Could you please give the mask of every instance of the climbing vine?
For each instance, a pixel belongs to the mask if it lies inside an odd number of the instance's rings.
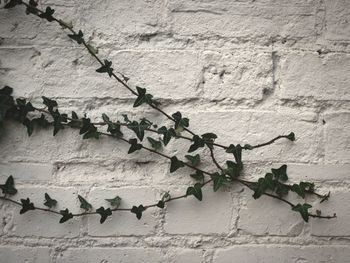
[[[292,184],[288,183],[287,165],[272,169],[264,176],[255,181],[246,180],[242,174],[244,167],[242,155],[245,151],[251,151],[257,148],[268,146],[281,139],[295,141],[295,134],[292,132],[286,135],[280,135],[267,142],[255,145],[246,144],[242,145],[238,144],[223,145],[216,142],[217,135],[211,131],[200,135],[190,130],[190,120],[178,111],[172,114],[167,113],[161,109],[161,103],[143,87],[133,87],[127,83],[129,78],[121,73],[115,71],[110,60],[98,57],[97,49],[85,40],[83,31],[74,29],[73,24],[59,19],[54,16],[55,10],[48,6],[45,11],[38,9],[36,1],[32,0],[25,2],[21,0],[11,0],[4,7],[8,9],[17,6],[25,6],[27,14],[31,14],[48,21],[57,23],[65,30],[69,31],[68,37],[79,45],[83,46],[96,60],[100,64],[95,72],[107,75],[117,81],[135,97],[133,107],[148,106],[159,112],[174,123],[170,126],[161,126],[144,117],[137,119],[130,120],[128,115],[123,115],[123,120],[113,120],[106,114],[102,114],[100,122],[94,122],[84,114],[73,112],[75,111],[62,113],[56,100],[42,96],[42,105],[35,105],[23,98],[16,98],[12,95],[13,89],[7,85],[0,90],[0,135],[2,129],[6,129],[6,125],[9,121],[21,123],[26,127],[29,137],[37,130],[43,130],[52,129],[53,136],[65,129],[75,129],[86,140],[97,140],[102,136],[106,136],[113,140],[129,145],[128,155],[141,150],[147,151],[169,160],[170,164],[170,174],[184,167],[194,170],[190,176],[196,181],[193,185],[188,187],[185,193],[179,196],[172,196],[169,192],[165,192],[159,200],[153,204],[137,204],[129,208],[121,208],[122,197],[116,196],[106,200],[109,205],[100,207],[96,210],[83,196],[77,195],[82,212],[74,214],[68,208],[59,211],[54,209],[59,202],[47,193],[43,196],[44,201],[42,206],[35,204],[28,198],[17,201],[11,197],[17,194],[14,178],[10,175],[5,182],[0,185],[2,192],[1,200],[10,202],[21,207],[20,214],[33,210],[38,210],[59,215],[60,217],[59,223],[63,223],[75,217],[94,215],[100,215],[100,224],[104,223],[106,219],[118,211],[127,211],[135,214],[138,219],[142,218],[143,212],[151,208],[163,209],[168,202],[186,198],[191,196],[202,202],[204,187],[211,184],[215,193],[225,185],[240,184],[252,190],[254,200],[264,195],[278,200],[289,205],[292,210],[299,213],[304,221],[308,222],[310,217],[330,219],[337,215],[324,215],[318,210],[311,212],[312,205],[305,203],[294,204],[285,198],[290,194],[295,194],[304,200],[308,194],[318,197],[322,203],[329,198],[330,193],[322,194],[316,192],[314,183],[304,181]],[[189,142],[188,154],[183,157],[165,155],[162,149],[175,139],[182,139]],[[215,167],[214,172],[198,168],[202,157],[195,151],[201,148],[208,148],[210,152],[210,157]],[[227,160],[224,166],[220,165],[215,156],[215,150],[221,150],[232,155],[232,160]],[[126,138],[124,134],[125,130],[131,130],[135,137]]]

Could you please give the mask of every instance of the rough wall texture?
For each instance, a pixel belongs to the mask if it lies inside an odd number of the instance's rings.
[[[166,211],[151,210],[139,221],[130,213],[119,213],[100,226],[97,217],[75,219],[65,224],[57,224],[58,217],[34,212],[19,216],[18,208],[8,204],[0,203],[0,262],[58,262],[200,262],[204,263],[243,262],[304,262],[349,262],[350,254],[350,131],[350,0],[100,0],[96,1],[40,0],[42,6],[51,5],[65,20],[71,20],[89,36],[92,43],[99,47],[101,55],[112,59],[116,69],[130,77],[131,83],[145,86],[162,101],[167,112],[181,111],[190,118],[193,130],[199,133],[209,130],[215,131],[223,143],[256,143],[265,141],[279,134],[294,131],[297,137],[296,143],[281,141],[267,148],[244,154],[248,177],[257,177],[282,163],[288,163],[290,180],[314,180],[320,192],[332,191],[330,202],[320,205],[313,199],[307,200],[327,213],[337,212],[338,218],[333,220],[312,220],[307,225],[288,207],[267,197],[254,202],[249,191],[238,186],[214,193],[208,188],[201,203],[191,198],[169,204]],[[119,194],[127,206],[156,201],[163,189],[182,193],[191,182],[187,168],[170,175],[168,163],[157,156],[142,152],[126,156],[127,146],[107,139],[94,142],[84,140],[74,131],[66,130],[53,137],[50,132],[37,132],[29,139],[23,126],[12,124],[0,142],[0,180],[13,175],[20,190],[16,198],[28,196],[36,202],[42,202],[44,191],[59,199],[59,206],[79,211],[76,195],[82,194],[97,207],[105,203],[104,198]],[[15,95],[27,97],[34,103],[43,95],[57,99],[63,110],[86,112],[90,118],[97,118],[104,112],[116,118],[125,113],[135,116],[142,114],[160,124],[165,119],[144,106],[134,110],[130,105],[133,100],[128,93],[112,80],[93,72],[98,65],[81,47],[71,42],[57,26],[24,14],[23,7],[12,10],[0,9],[0,86],[7,85],[15,87]],[[179,153],[189,145],[178,140],[164,150],[170,154]]]

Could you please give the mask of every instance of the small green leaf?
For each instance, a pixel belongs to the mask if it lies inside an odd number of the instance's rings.
[[[110,205],[116,207],[114,208],[118,208],[119,207],[121,202],[121,198],[118,196],[115,197],[111,199],[105,199],[106,201],[110,203]]]
[[[180,168],[185,166],[185,165],[182,161],[178,160],[179,159],[175,156],[171,157],[170,173],[172,173],[179,169]]]
[[[7,179],[5,183],[5,184],[0,185],[0,189],[1,189],[3,194],[14,195],[17,193],[17,189],[14,186],[14,180],[12,175],[10,175]]]
[[[249,150],[251,150],[255,148],[253,146],[249,144],[245,144],[243,148]]]
[[[288,180],[287,171],[287,165],[282,165],[280,168],[276,169],[271,169],[271,170],[273,174],[276,179],[282,181],[286,181]]]
[[[232,161],[226,161],[227,168],[225,169],[224,170],[225,174],[226,174],[233,178],[238,177],[243,168],[242,165],[239,165]]]
[[[139,205],[137,208],[137,206],[133,206],[131,210],[131,214],[132,213],[136,214],[137,219],[139,219],[140,220],[142,216],[143,211],[145,211],[146,210],[143,205]]]
[[[217,137],[217,135],[213,133],[204,133],[206,134],[202,134],[202,138],[206,141],[212,141],[216,139]]]
[[[82,135],[83,135],[83,139],[87,139],[92,138],[98,139],[100,135],[100,134],[97,129],[91,122],[89,118],[82,118],[82,126],[79,133]]]
[[[199,201],[202,201],[202,191],[201,189],[202,185],[203,184],[197,183],[192,187],[188,187],[186,193],[187,196],[192,195],[196,197]]]
[[[54,19],[52,15],[54,14],[55,10],[50,8],[51,7],[46,7],[46,9],[44,13],[40,13],[38,16],[42,18],[46,19],[50,22],[54,21]]]
[[[127,124],[127,128],[128,128],[135,132],[136,136],[142,141],[144,137],[144,131],[150,127],[150,124],[144,120],[141,120],[139,124],[136,120]]]
[[[162,148],[162,146],[161,142],[150,137],[147,137],[147,138],[153,149],[158,150]]]
[[[295,205],[292,209],[294,211],[296,211],[300,213],[305,222],[308,222],[309,218],[308,208],[309,209],[313,207],[309,204],[305,203],[303,205],[299,204]]]
[[[190,176],[196,180],[201,181],[205,180],[204,179],[204,175],[202,171],[200,171],[196,170],[195,174],[190,174]]]
[[[146,93],[146,90],[147,89],[136,86],[137,92],[138,92],[138,96],[134,103],[133,107],[137,107],[143,104],[143,103],[152,104],[153,102],[153,95],[149,94]]]
[[[92,209],[92,205],[85,200],[87,199],[85,199],[80,195],[78,195],[78,198],[80,202],[80,208],[81,208],[87,211],[91,209]]]
[[[292,132],[286,137],[291,141],[295,141],[295,136],[294,132]]]
[[[214,175],[211,175],[211,179],[213,179],[213,184],[214,182],[213,189],[215,193],[218,189],[219,189],[225,184],[227,180],[224,174],[215,173]]]
[[[139,144],[137,140],[138,139],[130,139],[129,142],[130,146],[131,145],[128,151],[128,154],[132,153],[138,150],[142,149],[142,144]]]
[[[73,34],[68,34],[68,37],[75,41],[79,44],[82,44],[84,41],[83,37],[83,33],[80,29],[77,35],[76,33]]]
[[[278,196],[281,197],[286,196],[288,194],[289,190],[290,189],[286,186],[278,182],[276,182],[276,187],[275,191]]]
[[[17,5],[22,4],[22,0],[11,0],[3,7],[6,9],[12,8],[16,6]]]
[[[174,117],[175,125],[175,129],[181,128],[181,130],[182,130],[187,127],[189,126],[189,119],[187,118],[182,118],[182,115],[179,111],[173,114],[172,115],[173,119]]]
[[[96,72],[101,73],[108,73],[109,77],[111,77],[113,73],[113,68],[111,67],[112,63],[112,62],[105,59],[104,61],[104,65],[103,65],[99,68],[96,70]]]
[[[20,199],[20,200],[22,204],[22,209],[20,210],[20,214],[24,214],[26,212],[30,210],[35,210],[34,204],[32,202],[31,203],[29,198],[28,198],[26,199]]]
[[[58,106],[58,105],[56,101],[48,98],[44,96],[42,96],[43,102],[43,104],[47,106],[49,111],[50,111],[50,112],[54,110],[52,109]]]
[[[232,144],[226,149],[227,154],[228,153],[232,153],[234,156],[237,164],[242,164],[242,148],[240,144],[236,145],[236,146]]]
[[[168,144],[172,137],[176,137],[176,133],[174,129],[172,128],[168,129],[164,126],[162,126],[162,127],[158,129],[158,133],[163,135],[163,142],[165,146]]]
[[[188,151],[189,153],[194,151],[197,150],[197,149],[205,146],[205,144],[204,140],[197,135],[194,135],[192,139],[193,143],[190,147]]]
[[[73,214],[66,208],[65,210],[60,210],[60,215],[61,213],[62,217],[59,222],[59,223],[63,223],[73,218]]]
[[[198,154],[194,155],[196,156],[189,155],[185,155],[185,159],[186,158],[190,161],[193,166],[197,166],[200,162],[200,155]]]
[[[38,10],[36,8],[38,4],[35,0],[30,0],[27,6],[26,10],[26,14],[30,14],[30,13],[34,14],[38,14]]]
[[[108,125],[107,132],[112,133],[110,134],[114,135],[119,138],[123,137],[123,134],[120,129],[121,127],[120,123],[119,122],[115,123],[111,122],[109,118],[106,114],[103,113],[102,116],[103,119],[106,124]]]
[[[57,201],[58,200],[53,199],[48,195],[50,194],[45,193],[45,200],[44,205],[50,208],[54,207],[55,205],[56,207]]]
[[[104,223],[107,218],[112,215],[112,210],[109,208],[105,209],[105,208],[101,206],[101,207],[96,210],[97,213],[100,214],[101,218],[100,217],[100,222],[101,224]]]
[[[160,200],[160,202],[159,200],[156,206],[163,209],[165,206],[165,202]]]

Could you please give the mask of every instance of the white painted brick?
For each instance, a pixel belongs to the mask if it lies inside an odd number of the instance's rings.
[[[329,220],[313,219],[311,224],[312,228],[311,231],[312,235],[319,236],[350,236],[349,219],[350,221],[350,213],[349,209],[347,209],[350,196],[347,189],[342,191],[330,189],[331,193],[331,196],[328,201],[321,204],[317,202],[314,203],[314,209],[320,209],[323,215],[332,215],[335,213],[337,214],[337,218]]]
[[[266,235],[270,235],[295,236],[300,234],[304,226],[302,219],[299,214],[291,210],[290,206],[278,200],[270,200],[273,199],[267,196],[263,196],[256,200],[252,196],[253,192],[248,189],[245,189],[242,202],[242,206],[239,214],[238,229],[242,230],[246,233],[263,236]],[[298,203],[292,200],[294,203]]]
[[[4,163],[0,164],[0,178],[5,179],[11,175],[14,177],[15,182],[36,181],[48,181],[52,180],[52,173],[53,167],[51,164],[35,163],[25,163],[20,162],[16,163]]]
[[[350,249],[346,246],[304,246],[306,247],[298,246],[267,245],[263,246],[247,245],[249,246],[237,246],[226,249],[220,249],[216,251],[214,258],[214,263],[228,263],[237,258],[244,259],[244,262],[255,263],[285,263],[294,262],[317,263],[321,262],[338,263],[343,263],[347,262],[350,255]]]
[[[281,65],[280,78],[280,96],[284,99],[296,99],[299,97],[311,97],[318,100],[350,100],[350,95],[349,87],[350,83],[350,78],[348,73],[350,69],[350,55],[337,53],[335,54],[328,54],[324,56],[319,56],[316,51],[312,53],[300,53],[282,54],[280,61]]]
[[[327,162],[332,163],[340,162],[341,163],[350,163],[350,135],[349,131],[350,127],[350,112],[344,112],[340,113],[327,114],[324,118],[326,122],[325,134],[326,138],[325,145],[325,158]]]
[[[90,236],[96,236],[100,237],[126,235],[145,235],[154,233],[157,219],[151,214],[159,208],[152,208],[145,211],[141,219],[137,220],[136,215],[128,211],[120,211],[114,212],[112,217],[110,217],[102,224],[99,223],[100,218],[99,214],[88,218],[88,232]],[[109,206],[107,201],[104,200],[107,198],[113,198],[118,195],[122,198],[122,200],[120,208],[130,208],[133,206],[156,204],[155,194],[151,188],[142,187],[138,188],[113,188],[109,189],[104,187],[105,188],[94,188],[90,193],[89,201],[96,209],[103,205],[106,209]]]
[[[240,99],[244,98],[260,100],[262,97],[264,89],[269,89],[272,85],[272,65],[271,54],[265,53],[261,53],[254,51],[237,50],[232,52],[206,52],[203,54],[205,62],[203,77],[203,84],[204,97],[211,99],[225,99],[229,98]]]
[[[312,181],[341,181],[350,180],[350,164],[325,164],[327,165],[321,164],[305,164],[307,165],[301,164],[289,164],[287,170],[290,180],[295,181],[299,180]],[[278,165],[275,166],[278,167]]]
[[[164,259],[161,253],[157,249],[137,248],[81,248],[77,249],[70,249],[63,252],[59,255],[56,262],[59,263],[84,263],[102,262],[109,263],[116,262],[117,259],[119,263],[139,262],[146,263],[150,262],[161,263]]]
[[[0,249],[0,261],[4,263],[48,263],[52,262],[50,255],[50,251],[49,248],[39,247],[33,247],[11,246],[1,246]]]
[[[330,40],[335,41],[350,41],[350,25],[349,21],[350,9],[350,2],[346,0],[325,0],[325,4],[327,12],[326,13],[326,23],[327,27],[325,37]]]
[[[214,192],[211,184],[206,187],[202,188],[203,200],[199,201],[193,196],[189,196],[184,200],[179,200],[171,202],[167,204],[167,210],[164,229],[167,233],[174,234],[225,234],[230,233],[232,222],[234,222],[237,216],[237,204],[236,199],[232,199],[231,193],[222,191]],[[182,191],[178,190],[171,190],[170,195],[175,196],[186,194],[186,186]]]

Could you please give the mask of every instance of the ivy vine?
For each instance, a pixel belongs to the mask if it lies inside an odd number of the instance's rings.
[[[127,211],[136,215],[137,219],[141,219],[144,212],[150,208],[156,207],[163,209],[166,203],[191,196],[199,201],[203,199],[203,188],[211,183],[214,193],[225,185],[237,183],[242,185],[253,191],[253,198],[257,199],[264,195],[281,201],[289,205],[292,210],[299,213],[304,221],[308,222],[310,217],[328,219],[336,217],[336,215],[324,215],[318,210],[311,212],[312,205],[305,203],[294,204],[286,199],[288,193],[293,193],[305,200],[307,195],[317,196],[322,203],[329,198],[330,193],[322,194],[316,192],[314,183],[304,181],[292,184],[288,184],[287,164],[278,168],[274,168],[256,181],[245,180],[242,175],[244,167],[242,156],[243,152],[270,145],[281,139],[295,140],[295,134],[292,132],[286,135],[280,135],[264,143],[255,145],[247,144],[242,145],[238,144],[223,145],[215,142],[218,136],[214,133],[210,132],[199,135],[190,130],[190,120],[178,111],[170,115],[161,109],[161,104],[145,88],[139,87],[132,88],[128,83],[129,78],[118,72],[112,68],[112,61],[100,58],[97,54],[97,49],[86,41],[82,30],[75,31],[72,23],[58,19],[54,16],[55,10],[48,6],[45,11],[38,9],[37,1],[10,0],[4,7],[8,9],[17,6],[25,6],[27,14],[31,14],[51,22],[56,22],[64,29],[69,31],[68,37],[73,41],[82,46],[96,59],[100,66],[95,71],[107,75],[121,84],[136,97],[132,107],[147,105],[165,116],[172,121],[174,125],[161,127],[144,117],[137,120],[130,120],[127,115],[123,115],[123,120],[113,120],[106,114],[102,114],[100,122],[93,122],[84,114],[78,114],[73,111],[69,113],[62,113],[56,100],[42,96],[42,105],[35,105],[23,98],[13,98],[13,88],[6,86],[0,89],[0,134],[8,121],[18,122],[25,126],[29,137],[35,130],[52,128],[53,137],[62,130],[68,128],[77,130],[84,140],[98,140],[102,135],[129,145],[128,155],[143,150],[160,156],[169,160],[170,164],[169,169],[171,173],[187,166],[194,171],[190,176],[196,181],[193,185],[188,187],[185,193],[179,196],[171,196],[169,192],[165,192],[155,204],[137,204],[129,208],[121,208],[122,197],[116,196],[106,200],[109,205],[100,207],[96,210],[83,196],[77,195],[82,213],[72,213],[68,208],[59,211],[55,210],[58,201],[46,192],[43,198],[43,206],[36,205],[28,198],[17,201],[11,198],[18,193],[14,180],[11,174],[0,188],[3,194],[0,199],[21,206],[20,215],[32,210],[38,210],[59,215],[60,217],[59,223],[63,223],[75,217],[91,215],[99,215],[101,224],[116,211]],[[162,148],[167,146],[173,139],[183,139],[190,143],[187,155],[182,159],[178,156],[168,156],[162,152]],[[215,167],[215,171],[211,172],[198,168],[201,161],[201,156],[193,152],[205,147],[209,149],[211,159]],[[215,150],[221,150],[232,155],[232,160],[227,160],[224,166],[220,165],[215,157]],[[136,135],[131,138],[126,138],[123,132],[126,128],[130,130]],[[157,137],[148,137],[145,141],[146,134],[153,134]]]

